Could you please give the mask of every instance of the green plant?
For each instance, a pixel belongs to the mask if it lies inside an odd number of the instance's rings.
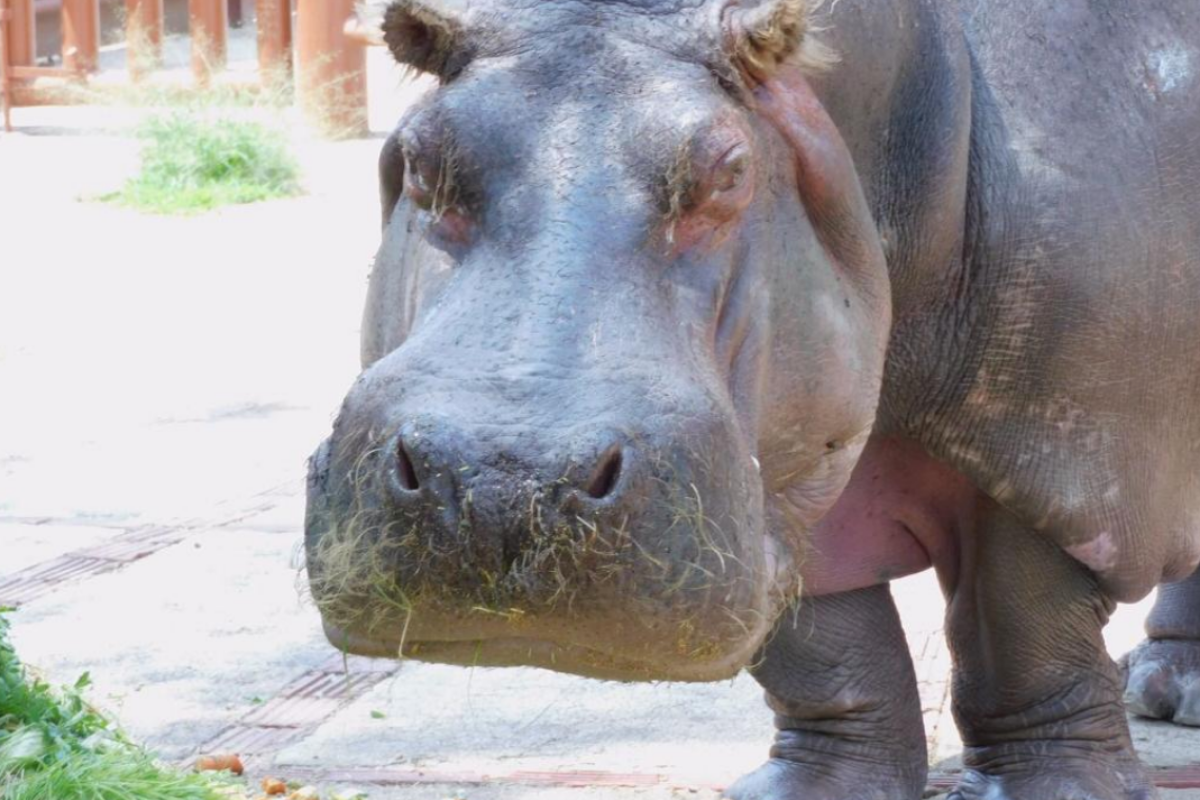
[[[195,106],[175,109],[148,117],[139,128],[138,135],[142,142],[141,169],[121,190],[102,199],[153,213],[182,214],[206,211],[222,205],[247,203],[294,195],[299,192],[299,169],[284,133],[261,122],[214,107]]]
[[[8,609],[0,609],[0,798],[7,800],[219,800],[227,795],[218,791],[215,779],[206,776],[184,773],[165,767],[114,729],[107,719],[86,702],[81,694],[91,682],[86,673],[71,686],[57,691],[25,670],[9,640]]]

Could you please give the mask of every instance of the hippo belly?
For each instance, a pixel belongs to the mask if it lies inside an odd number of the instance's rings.
[[[936,566],[943,574],[954,571],[957,554],[957,535],[969,523],[979,493],[965,476],[931,457],[914,441],[891,437],[873,437],[868,443],[845,491],[829,514],[815,528],[802,570],[804,594],[814,596],[863,589]]]

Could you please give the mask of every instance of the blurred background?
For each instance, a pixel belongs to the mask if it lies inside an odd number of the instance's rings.
[[[238,754],[253,788],[267,776],[314,787],[315,796],[379,798],[707,797],[766,757],[772,720],[751,678],[710,686],[602,684],[533,670],[490,671],[344,658],[324,642],[315,610],[305,605],[300,558],[305,458],[323,437],[358,368],[358,323],[379,228],[376,160],[384,136],[429,84],[395,67],[344,0],[4,0],[0,83],[12,131],[0,134],[0,600],[17,654],[52,686],[91,675],[83,696],[161,759],[187,768],[205,754]],[[960,746],[948,711],[948,658],[941,636],[942,601],[932,574],[895,584],[921,683],[936,788],[952,785]],[[1144,756],[1153,766],[1184,771],[1200,759],[1200,734],[1139,721],[1135,732]],[[1147,603],[1121,610],[1107,635],[1115,657],[1139,642]]]

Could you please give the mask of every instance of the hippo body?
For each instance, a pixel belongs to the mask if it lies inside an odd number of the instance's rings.
[[[1200,470],[1193,436],[1200,422],[1190,409],[1200,361],[1171,361],[1200,336],[1200,319],[1189,310],[1200,289],[1200,223],[1194,210],[1200,200],[1200,145],[1191,118],[1200,90],[1190,71],[1200,44],[1200,19],[1195,12],[1141,5],[1136,14],[1099,9],[1095,3],[1020,3],[964,3],[966,52],[949,49],[944,57],[963,66],[963,82],[971,81],[971,99],[951,98],[958,87],[943,86],[945,106],[896,125],[920,137],[932,128],[924,115],[945,119],[965,110],[973,131],[951,189],[917,183],[916,197],[966,189],[955,226],[954,269],[921,264],[927,246],[891,176],[863,186],[887,239],[895,239],[888,263],[905,280],[892,280],[895,325],[875,437],[895,436],[914,442],[1092,569],[1108,596],[1120,601],[1139,600],[1161,581],[1185,578],[1200,560]],[[816,89],[842,131],[857,130],[862,123],[831,98],[854,96],[855,75],[842,79],[834,69]],[[862,144],[846,139],[859,164],[879,161],[880,136]],[[1149,418],[1173,432],[1170,443],[1145,435]],[[902,164],[911,145],[902,140],[892,164]],[[857,41],[845,49],[859,53],[869,45]],[[1129,203],[1130,196],[1154,198],[1146,204]],[[852,35],[853,22],[835,27]]]
[[[1200,338],[1200,75],[1200,6],[1153,0],[1128,8],[1084,0],[839,0],[826,6],[801,0],[577,0],[536,4],[400,0],[385,4],[383,33],[397,60],[439,77],[439,85],[399,126],[380,159],[385,237],[372,277],[363,337],[364,372],[310,468],[308,542],[311,586],[333,643],[357,652],[486,665],[529,664],[604,678],[714,680],[748,667],[765,688],[779,731],[769,762],[728,790],[734,799],[918,799],[927,770],[917,685],[887,581],[934,566],[948,599],[947,636],[955,658],[954,709],[967,751],[956,800],[1128,800],[1155,796],[1132,750],[1122,700],[1140,714],[1200,725],[1200,362],[1191,351]],[[1129,657],[1128,684],[1105,654],[1101,632],[1115,603],[1136,601],[1164,582],[1142,646]]]

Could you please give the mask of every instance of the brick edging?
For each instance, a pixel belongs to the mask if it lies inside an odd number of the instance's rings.
[[[292,680],[274,696],[247,712],[235,723],[201,745],[182,761],[189,765],[199,756],[222,753],[236,753],[252,765],[259,764],[285,747],[311,733],[322,723],[402,668],[404,662],[391,660],[376,660],[336,654],[321,665],[305,672]]]
[[[515,771],[507,773],[486,773],[463,771],[446,771],[399,767],[331,769],[281,767],[289,777],[310,784],[349,784],[365,786],[454,785],[472,785],[476,786],[505,785],[549,786],[563,788],[631,788],[662,787],[681,790],[702,789],[720,792],[726,787],[720,785],[689,783],[664,774],[646,773],[619,773],[603,771]],[[1184,767],[1150,769],[1148,773],[1155,785],[1163,789],[1200,789],[1200,765]],[[929,777],[928,789],[939,792],[951,790],[957,785],[960,776],[955,773],[935,773]]]
[[[222,516],[210,520],[192,519],[170,524],[146,525],[135,527],[102,543],[72,551],[52,559],[35,564],[0,578],[0,607],[18,607],[40,598],[63,586],[115,571],[181,542],[197,530],[228,527],[272,508],[277,503],[281,486],[276,486],[247,498]],[[38,518],[32,524],[37,525],[54,523],[75,525],[82,524],[78,521]]]
[[[192,530],[183,526],[175,527],[146,526],[118,535],[101,544],[73,551],[45,562],[39,563],[0,578],[0,606],[18,607],[48,594],[61,586],[114,571],[182,541]]]

